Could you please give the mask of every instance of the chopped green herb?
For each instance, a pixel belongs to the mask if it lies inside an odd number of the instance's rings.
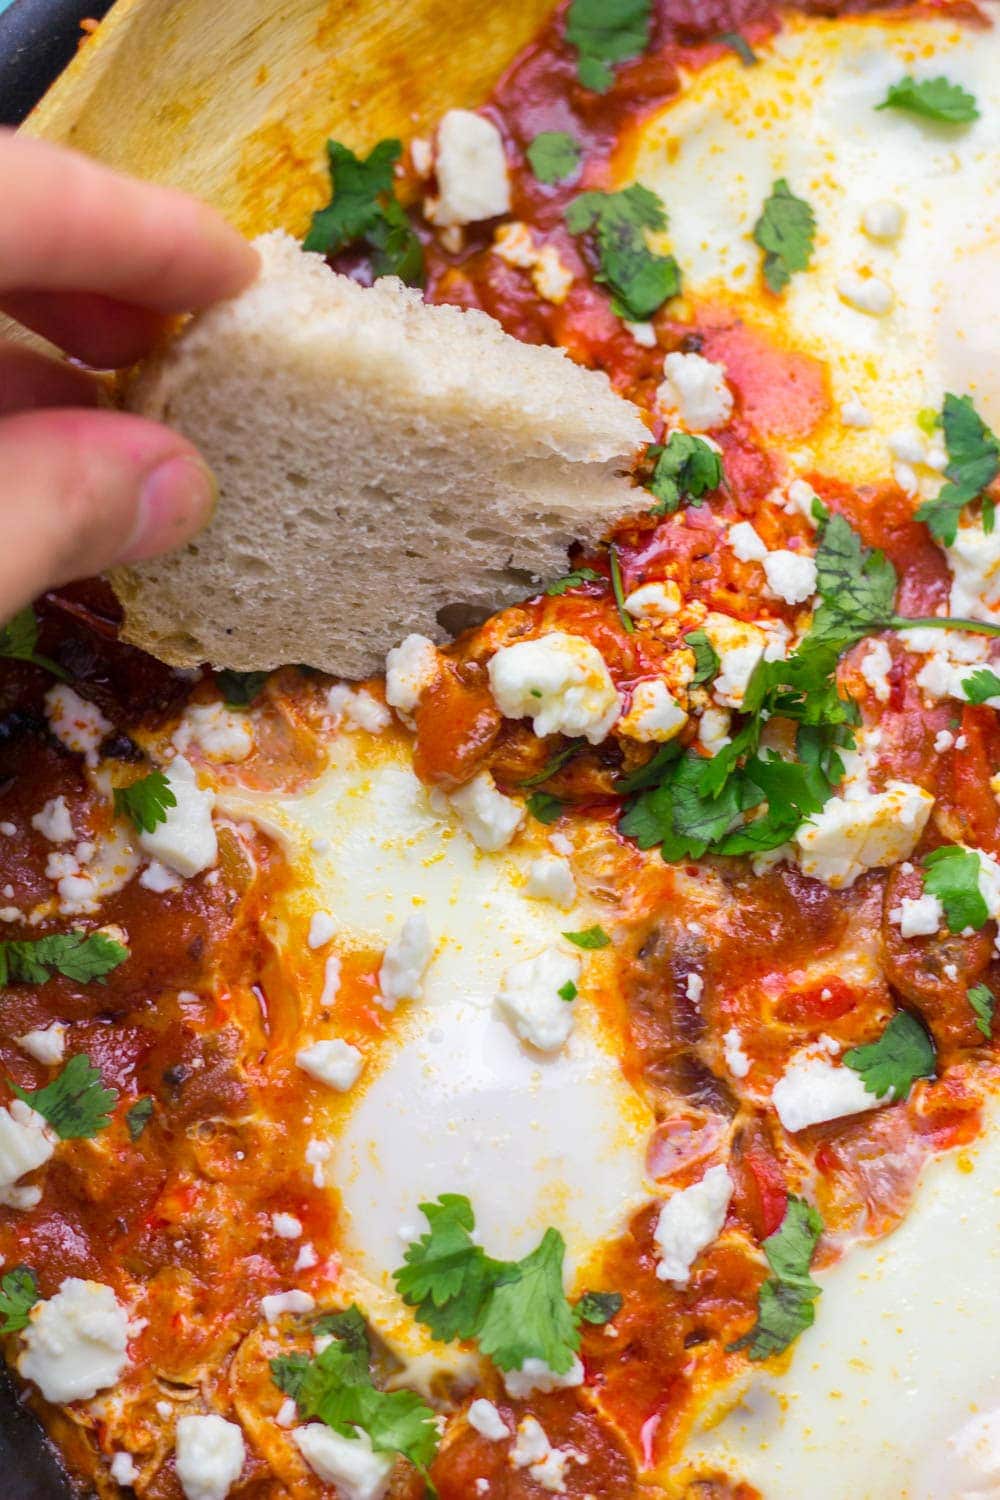
[[[578,996],[578,988],[572,980],[569,980],[557,990],[557,994],[563,1001],[570,1002],[574,1001]]]
[[[260,694],[270,674],[262,671],[242,672],[226,669],[217,672],[215,678],[217,686],[222,693],[226,707],[230,709],[240,709],[249,707]]]
[[[757,65],[760,61],[746,38],[739,31],[728,31],[720,34],[718,40],[736,53],[745,67]]]
[[[823,528],[821,541],[816,553],[817,587],[821,600],[812,623],[809,638],[841,650],[870,633],[892,623],[897,580],[894,568],[881,551],[867,548],[843,516],[833,515]]]
[[[630,634],[634,632],[635,626],[632,618],[625,607],[625,598],[622,575],[619,557],[616,546],[612,545],[609,549],[609,555],[610,575],[613,595],[620,622],[626,633]]]
[[[601,574],[592,569],[584,567],[575,569],[568,574],[548,585],[545,590],[546,595],[553,596],[560,596],[565,594],[569,589],[578,587],[585,583],[594,582],[603,583],[605,580]]]
[[[765,281],[773,293],[784,291],[794,273],[805,270],[809,265],[813,249],[816,223],[811,206],[792,192],[785,178],[776,181],[754,228],[753,237],[764,253],[763,269]]]
[[[958,85],[943,77],[919,81],[908,75],[890,86],[886,99],[875,108],[882,110],[890,108],[908,112],[942,123],[955,124],[969,123],[979,118],[979,110],[974,96]]]
[[[81,1053],[71,1058],[59,1075],[42,1089],[29,1092],[12,1083],[11,1087],[16,1096],[45,1118],[61,1139],[91,1138],[108,1125],[118,1096],[115,1090],[104,1088],[99,1070],[92,1065],[88,1055]]]
[[[549,185],[565,180],[576,172],[581,158],[581,149],[578,142],[566,132],[546,131],[535,136],[528,146],[526,153],[534,175],[540,182]]]
[[[525,804],[530,815],[543,824],[550,825],[556,822],[566,809],[567,804],[560,798],[544,792],[535,792],[530,795]]]
[[[958,397],[949,393],[945,396],[941,419],[948,457],[945,473],[948,480],[936,497],[925,501],[916,512],[917,519],[925,521],[935,538],[950,547],[956,539],[959,517],[964,507],[979,497],[1000,473],[1000,441],[981,419],[969,397]],[[992,506],[984,500],[983,513],[984,531],[992,530]]]
[[[586,1292],[576,1304],[576,1312],[582,1321],[594,1326],[603,1326],[612,1321],[621,1310],[623,1303],[623,1295],[613,1292]]]
[[[968,677],[963,680],[962,687],[968,701],[973,704],[982,704],[995,697],[1000,696],[1000,677],[991,669],[983,667],[976,670]]]
[[[977,930],[984,926],[989,916],[987,905],[979,884],[981,866],[979,852],[956,845],[939,847],[924,858],[924,890],[941,901],[949,931],[957,934],[969,928]]]
[[[144,1096],[136,1101],[128,1110],[125,1117],[129,1135],[132,1142],[136,1142],[141,1136],[152,1117],[154,1110],[154,1102],[150,1096]]]
[[[140,832],[152,833],[158,824],[166,822],[169,809],[177,805],[176,796],[165,774],[159,770],[154,770],[146,776],[127,786],[114,789],[114,810],[117,815],[128,816]]]
[[[541,785],[550,779],[565,765],[582,750],[585,741],[579,740],[573,740],[556,753],[543,767],[540,771],[520,783],[521,788],[529,788]]]
[[[928,436],[932,436],[941,425],[941,414],[933,408],[923,408],[918,411],[916,419],[917,426]]]
[[[843,1063],[859,1074],[867,1091],[878,1100],[889,1096],[896,1101],[905,1100],[917,1078],[933,1076],[936,1062],[934,1045],[924,1027],[909,1012],[900,1011],[890,1021],[879,1039],[871,1044],[851,1049],[844,1054]]]
[[[0,1336],[21,1331],[28,1326],[30,1310],[40,1298],[35,1273],[28,1266],[19,1265],[5,1273],[0,1280]]]
[[[395,275],[410,285],[422,284],[424,273],[423,248],[394,192],[394,168],[402,153],[402,143],[397,138],[380,141],[363,161],[347,147],[331,139],[326,145],[332,184],[331,203],[314,214],[303,248],[330,256],[359,243],[370,249],[374,276]]]
[[[675,430],[665,445],[648,445],[646,459],[656,459],[648,487],[658,498],[658,504],[651,508],[651,515],[672,514],[685,498],[697,506],[707,493],[718,488],[723,481],[723,468],[720,454],[702,438]]]
[[[690,684],[697,685],[711,682],[718,674],[721,664],[720,659],[703,628],[687,633],[684,638],[685,643],[695,654],[695,672]]]
[[[784,1351],[798,1335],[813,1324],[815,1316],[814,1303],[822,1291],[809,1274],[813,1253],[823,1229],[823,1222],[817,1211],[804,1199],[790,1194],[783,1220],[777,1231],[763,1241],[762,1247],[774,1274],[760,1287],[756,1323],[747,1334],[729,1346],[731,1350],[747,1349],[750,1360],[763,1360]]]
[[[574,932],[567,931],[562,933],[562,936],[579,948],[586,950],[600,950],[610,945],[611,941],[609,936],[601,926],[595,924],[589,928]]]
[[[0,628],[0,657],[28,662],[40,667],[62,681],[69,681],[69,675],[50,658],[36,652],[39,631],[37,618],[32,606],[27,606]]]
[[[986,984],[980,983],[968,989],[967,998],[976,1018],[976,1025],[987,1040],[991,1039],[993,1018],[996,1005],[996,997]]]
[[[565,1244],[558,1230],[548,1228],[537,1248],[521,1260],[506,1267],[494,1286],[486,1305],[476,1336],[481,1351],[503,1370],[520,1369],[527,1359],[541,1359],[556,1373],[564,1373],[571,1367],[580,1339],[576,1318],[563,1290],[563,1267]]]
[[[646,238],[646,230],[660,231],[666,229],[667,217],[663,205],[654,193],[639,183],[621,191],[610,193],[594,191],[580,195],[569,204],[565,215],[567,227],[573,235],[593,234],[600,267],[595,279],[608,286],[612,294],[612,311],[626,320],[640,322],[648,320],[668,298],[677,295],[680,289],[680,273],[673,255],[661,256],[650,250]]]
[[[598,93],[605,93],[614,83],[613,65],[639,55],[649,43],[652,0],[573,0],[567,12],[565,38],[578,51],[578,77],[584,86]]]
[[[56,973],[82,983],[92,981],[103,982],[104,977],[128,958],[129,949],[100,931],[87,934],[77,929],[66,933],[53,933],[34,940],[0,942],[0,985],[20,982],[32,984],[43,984]]]

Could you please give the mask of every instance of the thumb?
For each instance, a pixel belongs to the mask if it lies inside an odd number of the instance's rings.
[[[202,527],[210,517],[216,497],[215,479],[195,449],[178,434],[140,417],[112,412],[57,409],[26,413],[0,421],[0,526],[8,542],[0,550],[0,622],[45,590],[71,580],[90,576],[113,564],[139,560],[180,545]]]

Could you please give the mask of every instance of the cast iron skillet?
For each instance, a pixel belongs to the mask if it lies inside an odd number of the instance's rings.
[[[110,7],[111,0],[15,0],[11,8],[0,14],[0,125],[18,125],[73,56],[80,36],[79,22],[86,17],[101,18]],[[67,1500],[78,1492],[70,1483],[53,1450],[33,1417],[22,1406],[6,1373],[0,1371],[0,1493],[8,1500]]]

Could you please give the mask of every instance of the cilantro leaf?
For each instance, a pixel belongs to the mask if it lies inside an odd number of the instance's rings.
[[[376,277],[393,273],[412,286],[423,282],[423,248],[394,192],[394,168],[403,151],[399,139],[387,139],[378,143],[364,160],[339,142],[329,140],[326,147],[333,189],[329,205],[313,214],[311,226],[303,247],[330,257],[350,246],[364,243],[372,253],[372,264]]]
[[[1000,677],[991,669],[984,667],[978,669],[962,681],[962,689],[968,701],[973,704],[982,704],[994,697],[1000,696]]]
[[[526,149],[526,154],[534,175],[540,182],[549,185],[566,180],[577,170],[581,156],[580,144],[568,133],[556,131],[544,131],[535,136]]]
[[[623,1297],[617,1292],[595,1292],[591,1291],[585,1293],[576,1304],[577,1315],[583,1322],[595,1326],[603,1326],[612,1321],[620,1311],[623,1305]]]
[[[720,34],[718,40],[736,53],[745,67],[757,65],[760,60],[755,53],[747,39],[739,31],[728,31]]]
[[[27,606],[0,628],[0,657],[29,662],[42,668],[64,682],[69,680],[69,675],[56,663],[36,650],[39,632],[37,618],[32,606]]]
[[[813,1324],[815,1315],[814,1303],[822,1291],[809,1274],[812,1256],[824,1226],[820,1215],[806,1200],[790,1194],[785,1215],[779,1228],[761,1244],[774,1275],[763,1283],[758,1294],[757,1320],[747,1334],[728,1346],[733,1351],[747,1348],[750,1360],[763,1360],[784,1351],[798,1335]]]
[[[858,535],[842,515],[832,515],[823,528],[820,544],[816,553],[817,589],[821,599],[809,635],[810,640],[835,647],[838,651],[892,621],[897,579],[893,566],[881,551],[865,547]]]
[[[45,1118],[61,1139],[91,1138],[108,1125],[118,1097],[116,1090],[104,1088],[99,1070],[92,1065],[88,1055],[81,1053],[72,1057],[59,1075],[39,1091],[27,1091],[12,1083],[15,1096]]]
[[[304,1353],[296,1352],[291,1354],[274,1357],[270,1361],[271,1376],[282,1392],[297,1402],[308,1369],[311,1362],[310,1356]]]
[[[761,1243],[768,1262],[778,1279],[789,1285],[796,1285],[818,1294],[818,1288],[809,1275],[809,1269],[815,1248],[823,1229],[823,1221],[817,1210],[803,1198],[789,1195],[785,1215],[779,1227]]]
[[[347,1310],[322,1315],[313,1323],[313,1334],[333,1335],[341,1345],[338,1357],[344,1375],[354,1381],[365,1383],[370,1377],[371,1351],[366,1320],[359,1307],[353,1304]]]
[[[685,635],[684,642],[695,654],[695,673],[691,680],[691,686],[710,682],[717,676],[721,665],[720,659],[704,629],[698,629]]]
[[[548,793],[540,792],[534,792],[527,798],[526,805],[529,814],[543,824],[550,825],[556,822],[565,810],[567,804],[561,799]]]
[[[573,0],[567,12],[565,38],[578,52],[578,75],[584,86],[598,93],[605,93],[611,86],[615,78],[610,64],[619,63],[640,54],[649,42],[652,0]]]
[[[480,1350],[503,1370],[519,1369],[530,1358],[542,1359],[555,1373],[565,1373],[571,1366],[581,1339],[573,1312],[563,1290],[564,1239],[556,1229],[549,1228],[534,1251],[517,1263],[506,1268],[488,1301],[478,1334]]]
[[[38,1285],[34,1272],[26,1266],[19,1265],[4,1274],[0,1281],[0,1336],[21,1331],[28,1325],[30,1310],[39,1299]]]
[[[470,1237],[475,1222],[470,1200],[463,1195],[442,1194],[436,1203],[419,1204],[430,1230],[407,1248],[404,1266],[393,1274],[402,1300],[415,1309],[417,1319],[429,1329],[434,1337],[444,1342],[474,1337],[500,1267]]]
[[[666,228],[667,215],[659,199],[648,189],[637,183],[622,191],[609,193],[594,191],[580,195],[568,205],[565,216],[567,226],[573,235],[593,234],[600,267],[595,279],[608,286],[612,294],[612,309],[616,315],[631,321],[647,321],[667,299],[680,291],[680,272],[674,257],[658,255],[648,248],[645,230],[659,231]]]
[[[983,982],[968,989],[967,996],[970,1005],[976,1017],[976,1025],[988,1041],[992,1035],[992,1025],[996,1004],[996,998],[992,991]]]
[[[559,751],[543,766],[541,770],[519,784],[521,788],[529,788],[544,784],[548,780],[581,751],[585,742],[581,740],[572,740]]]
[[[592,569],[584,567],[575,569],[568,574],[548,585],[545,590],[547,596],[560,596],[565,594],[569,589],[578,587],[585,583],[592,582],[605,583],[604,576]]]
[[[225,706],[230,709],[238,709],[247,708],[259,695],[269,675],[264,671],[244,672],[227,669],[218,671],[215,675],[216,683],[223,695]]]
[[[793,194],[785,178],[776,181],[754,228],[753,238],[764,252],[763,270],[765,280],[772,293],[781,292],[788,284],[793,273],[805,270],[809,265],[813,249],[816,224],[813,212],[808,203]]]
[[[943,123],[960,124],[969,123],[979,118],[979,111],[975,97],[959,85],[951,82],[943,76],[918,82],[908,74],[900,81],[891,85],[885,100],[875,108],[882,110],[890,108],[901,110]]]
[[[609,562],[611,586],[617,612],[621,625],[627,634],[633,634],[636,626],[625,606],[625,596],[619,555],[616,547],[612,544],[609,549]]]
[[[944,400],[941,419],[949,462],[945,471],[948,481],[934,499],[925,500],[916,513],[917,519],[926,522],[933,535],[946,546],[952,545],[956,539],[959,516],[964,506],[975,500],[1000,473],[1000,442],[976,412],[971,398],[947,393]]]
[[[717,489],[724,479],[721,457],[704,439],[676,430],[670,436],[666,445],[648,445],[646,457],[656,461],[648,487],[658,499],[658,504],[651,508],[650,515],[673,514],[685,498],[697,506],[709,491]]]
[[[586,950],[597,950],[602,949],[610,945],[611,939],[602,927],[598,925],[594,925],[589,928],[574,932],[563,932],[562,936],[579,948]]]
[[[981,866],[978,852],[956,845],[939,847],[924,858],[924,892],[937,896],[943,906],[949,931],[957,934],[968,927],[977,930],[986,924],[989,915],[986,901],[980,889],[979,880]]]
[[[670,861],[686,858],[699,858],[718,840],[723,838],[744,808],[742,778],[734,777],[724,780],[717,793],[714,788],[706,790],[704,776],[708,767],[714,764],[690,752],[668,764],[659,785],[640,792],[620,820],[619,829],[624,836],[634,839],[641,849],[659,844],[664,859]]]
[[[154,1109],[153,1099],[149,1096],[144,1096],[137,1100],[127,1111],[125,1118],[130,1140],[134,1143],[140,1138],[153,1115]]]
[[[579,992],[575,984],[572,980],[568,980],[557,991],[558,996],[563,1000],[567,1002],[571,1002],[577,998]]]
[[[177,806],[177,800],[166,776],[161,770],[154,770],[146,776],[127,786],[114,789],[114,810],[116,814],[129,817],[139,832],[152,833],[159,823],[167,822],[167,809]]]
[[[74,930],[66,933],[53,933],[34,940],[0,942],[0,986],[18,982],[41,985],[57,973],[82,983],[94,980],[102,982],[105,975],[115,969],[129,957],[129,949],[100,931],[88,934]]]
[[[934,1045],[924,1027],[909,1012],[900,1011],[890,1021],[879,1039],[871,1044],[850,1049],[844,1054],[843,1063],[859,1074],[867,1091],[878,1100],[888,1095],[895,1101],[906,1100],[915,1079],[934,1075],[936,1060]]]

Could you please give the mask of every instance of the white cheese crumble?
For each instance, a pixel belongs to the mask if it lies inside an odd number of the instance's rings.
[[[526,888],[527,894],[534,899],[550,900],[555,904],[565,909],[571,907],[575,902],[577,893],[571,866],[565,858],[555,855],[543,855],[533,861],[529,867]]]
[[[772,1103],[784,1128],[793,1133],[813,1125],[871,1110],[891,1101],[891,1092],[879,1100],[866,1089],[859,1074],[849,1067],[835,1065],[829,1058],[830,1045],[821,1039],[819,1044],[802,1049],[794,1055],[772,1090]]]
[[[212,819],[215,795],[211,788],[200,788],[193,768],[184,757],[176,755],[165,772],[167,782],[176,799],[176,805],[166,809],[166,818],[151,832],[140,832],[139,842],[145,853],[185,878],[190,878],[215,864],[218,853],[217,839]]]
[[[724,1224],[733,1190],[732,1181],[725,1166],[718,1165],[708,1169],[700,1181],[676,1192],[663,1204],[653,1233],[658,1258],[657,1277],[679,1286],[686,1285],[689,1280],[691,1267],[702,1251],[716,1239]]]
[[[783,508],[786,514],[800,516],[812,525],[817,525],[813,507],[819,498],[811,485],[802,479],[795,479],[787,486]]]
[[[344,1438],[323,1423],[313,1422],[294,1430],[292,1438],[309,1467],[326,1484],[335,1485],[340,1500],[381,1500],[386,1493],[395,1460],[393,1454],[374,1453],[370,1437],[361,1428],[355,1428],[356,1437]]]
[[[387,702],[407,722],[415,709],[423,692],[435,679],[438,669],[438,653],[433,643],[423,635],[412,633],[387,653],[385,668],[386,673],[385,692]]]
[[[729,732],[731,725],[731,715],[728,710],[716,708],[710,706],[703,711],[698,723],[698,740],[702,747],[713,756],[732,741]]]
[[[42,1117],[22,1101],[14,1099],[8,1106],[0,1108],[0,1201],[16,1208],[33,1206],[31,1199],[38,1201],[34,1191],[16,1187],[19,1179],[47,1162],[55,1152],[56,1138]]]
[[[296,1052],[295,1059],[297,1066],[315,1079],[340,1092],[346,1092],[355,1084],[364,1066],[364,1058],[359,1049],[340,1038],[317,1041]]]
[[[242,762],[250,755],[254,747],[253,727],[248,714],[230,711],[220,700],[210,703],[192,704],[187,707],[180,723],[171,741],[179,753],[185,754],[193,742],[200,747],[208,759],[222,763]]]
[[[904,209],[893,200],[879,200],[867,205],[862,211],[861,224],[864,231],[870,238],[882,242],[891,242],[898,238],[902,230],[904,222]]]
[[[336,922],[331,913],[324,910],[318,910],[312,914],[307,940],[310,949],[315,950],[328,944],[337,932]]]
[[[500,713],[511,719],[531,717],[535,734],[540,737],[560,732],[570,737],[583,736],[593,745],[602,741],[620,713],[621,700],[602,656],[588,640],[558,630],[535,638],[500,648],[489,661],[488,670],[492,692]]]
[[[495,852],[509,844],[524,820],[525,814],[523,805],[499,791],[489,770],[482,770],[457,791],[449,795],[448,799],[476,846],[485,852]]]
[[[752,524],[744,520],[730,526],[728,533],[729,544],[738,560],[745,562],[752,561],[762,561],[766,558],[768,550],[763,540]]]
[[[565,1043],[574,1025],[574,1005],[559,995],[559,990],[578,983],[581,969],[580,959],[551,946],[535,956],[512,965],[505,973],[496,1000],[497,1007],[520,1039],[542,1051],[554,1051]]]
[[[623,325],[632,337],[640,346],[648,348],[655,348],[657,344],[657,339],[655,327],[651,322],[638,322],[623,320]]]
[[[899,926],[901,937],[906,938],[933,935],[938,932],[943,922],[944,912],[940,901],[935,895],[925,894],[917,898],[903,897],[897,907],[892,908],[889,914],[890,921]]]
[[[635,618],[658,622],[669,619],[677,614],[682,609],[683,599],[679,586],[671,580],[660,582],[653,582],[642,585],[628,594],[623,601],[626,611]]]
[[[749,1058],[743,1048],[742,1039],[738,1030],[734,1027],[729,1029],[723,1036],[724,1058],[727,1069],[733,1077],[741,1079],[747,1076],[751,1066]]]
[[[506,214],[510,208],[510,188],[503,141],[497,126],[483,116],[464,109],[451,109],[443,115],[437,130],[435,161],[438,194],[425,200],[425,213],[430,222],[441,226],[464,225]]]
[[[734,397],[727,383],[724,368],[696,353],[673,352],[666,356],[664,362],[664,379],[656,391],[656,405],[665,420],[678,422],[691,432],[704,432],[724,426],[733,414]]]
[[[802,872],[836,889],[851,887],[865,870],[893,865],[909,857],[922,834],[935,799],[920,786],[899,781],[890,781],[882,793],[859,787],[848,787],[843,794],[832,798],[793,836],[797,859]]]
[[[510,1437],[510,1432],[495,1404],[484,1398],[478,1398],[470,1404],[467,1414],[467,1420],[472,1427],[489,1441],[501,1441]]]
[[[74,838],[74,831],[70,814],[64,796],[59,796],[46,802],[40,812],[32,816],[31,823],[50,843],[64,843]]]
[[[179,1417],[176,1426],[175,1445],[176,1449],[175,1462],[177,1477],[187,1500],[223,1500],[242,1472],[246,1455],[242,1431],[238,1425],[214,1414],[208,1415],[195,1414]]]
[[[22,1376],[33,1381],[47,1401],[60,1404],[92,1397],[118,1381],[126,1364],[129,1332],[128,1312],[118,1301],[112,1288],[102,1283],[76,1278],[65,1279],[54,1297],[34,1304],[23,1338],[24,1347],[16,1366]]]
[[[712,685],[712,693],[720,705],[729,708],[740,708],[753,671],[764,657],[767,639],[764,631],[757,626],[720,613],[712,612],[707,615],[702,627],[720,661],[720,669]]]
[[[842,425],[859,430],[865,430],[871,428],[874,424],[874,416],[856,396],[851,396],[840,408],[840,418]]]
[[[858,311],[870,316],[879,317],[886,315],[894,305],[894,295],[891,287],[880,278],[873,275],[866,277],[854,272],[848,272],[839,278],[836,285],[837,294],[843,302]]]
[[[158,894],[163,894],[169,891],[180,889],[182,884],[181,878],[158,861],[154,859],[144,868],[138,878],[141,886]]]
[[[817,581],[816,561],[810,556],[787,549],[777,549],[768,552],[762,563],[769,588],[774,595],[790,605],[802,603],[815,593]]]
[[[132,1486],[139,1477],[141,1471],[135,1464],[131,1454],[125,1451],[115,1453],[109,1466],[110,1477],[119,1485]]]
[[[672,695],[662,679],[656,678],[639,681],[632,690],[628,711],[619,718],[615,732],[642,743],[664,743],[676,737],[687,723],[688,715]]]
[[[311,1269],[317,1264],[319,1258],[311,1242],[306,1242],[300,1248],[293,1267],[296,1271]],[[317,1353],[322,1352],[317,1349]]]
[[[296,1216],[286,1212],[277,1212],[271,1215],[272,1228],[275,1234],[280,1238],[292,1240],[301,1237],[303,1230],[301,1222]]]
[[[336,684],[328,690],[326,697],[326,710],[338,720],[354,728],[358,728],[373,734],[381,733],[391,722],[390,710],[369,692],[361,689],[353,689],[344,684]]]
[[[286,1398],[281,1404],[275,1417],[276,1424],[283,1428],[289,1428],[295,1425],[298,1418],[298,1410],[296,1402],[291,1398]]]
[[[535,1417],[529,1415],[521,1419],[518,1425],[516,1439],[510,1453],[510,1462],[513,1468],[527,1468],[531,1477],[540,1487],[549,1493],[566,1493],[565,1470],[568,1463],[579,1458],[575,1450],[552,1447],[544,1430]]]
[[[407,916],[399,933],[386,948],[378,976],[380,990],[379,1003],[387,1010],[394,1010],[399,1001],[405,999],[420,999],[422,992],[422,980],[430,961],[433,950],[433,943],[426,917],[420,911]]]
[[[505,1388],[513,1400],[528,1399],[534,1392],[549,1393],[558,1389],[574,1388],[582,1385],[584,1378],[584,1367],[578,1356],[574,1356],[573,1362],[567,1371],[561,1374],[554,1372],[542,1359],[530,1358],[524,1361],[519,1369],[505,1371],[503,1377]]]
[[[890,684],[887,678],[893,663],[891,652],[886,642],[881,640],[874,640],[869,644],[860,664],[860,673],[871,689],[876,700],[882,703],[887,702],[890,695]]]
[[[305,1161],[313,1168],[312,1179],[314,1185],[318,1190],[326,1186],[325,1165],[332,1153],[332,1147],[329,1142],[313,1138],[307,1144],[305,1152]]]
[[[94,703],[82,698],[66,684],[57,684],[45,694],[46,711],[51,731],[66,748],[84,756],[87,764],[94,767],[97,763],[100,744],[113,727]]]
[[[574,278],[572,272],[562,261],[556,246],[550,242],[536,245],[531,229],[521,221],[510,221],[496,228],[492,251],[508,265],[529,271],[533,283],[538,294],[555,305],[560,305],[566,300]]]
[[[265,1295],[261,1300],[261,1309],[264,1320],[269,1324],[274,1324],[283,1314],[300,1314],[312,1311],[315,1306],[315,1300],[309,1293],[295,1288],[284,1292]]]
[[[30,1056],[43,1065],[53,1066],[61,1062],[65,1054],[66,1026],[61,1023],[54,1023],[45,1028],[33,1030],[16,1039],[19,1046]]]
[[[984,532],[981,522],[959,526],[954,543],[946,550],[953,577],[950,599],[950,614],[960,617],[968,617],[995,623],[997,610],[1000,605],[1000,527],[989,533]]]

